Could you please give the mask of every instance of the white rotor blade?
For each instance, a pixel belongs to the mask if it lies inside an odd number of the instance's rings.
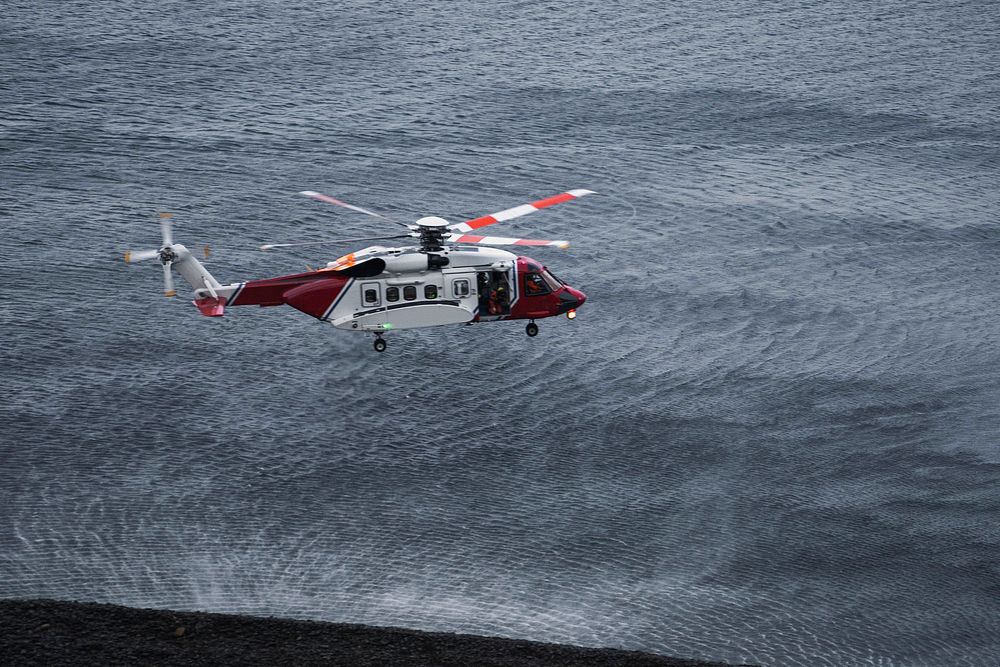
[[[328,195],[312,191],[303,191],[299,193],[316,200],[342,207],[351,210],[382,219],[405,226],[405,223],[400,222],[388,217],[366,209],[346,203]]]
[[[455,243],[464,243],[490,245],[548,246],[566,249],[570,245],[568,241],[560,240],[551,240],[510,238],[486,236],[481,236],[469,234],[451,234],[444,240]]]
[[[130,263],[142,261],[154,258],[158,256],[159,252],[158,250],[146,250],[137,252],[127,251],[125,253],[125,262]]]
[[[167,262],[163,264],[164,274],[164,295],[168,297],[176,296],[176,292],[174,288],[171,269],[172,262]]]
[[[162,238],[164,247],[173,245],[172,231],[171,214],[167,213],[160,213],[160,222]]]
[[[450,231],[457,232],[468,232],[489,225],[523,216],[560,203],[595,193],[596,192],[584,189],[572,190],[527,204],[508,209],[495,213],[448,226]]]
[[[273,244],[266,244],[259,247],[260,250],[265,251],[277,248],[299,247],[306,246],[329,244],[358,242],[376,240],[384,240],[409,238],[410,235],[403,235],[372,237],[368,237],[349,239],[342,239],[312,242]]]

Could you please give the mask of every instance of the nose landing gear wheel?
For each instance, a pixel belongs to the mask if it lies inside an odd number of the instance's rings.
[[[539,331],[539,327],[532,321],[527,324],[525,329],[526,333],[529,337],[533,337],[537,335]]]
[[[386,350],[387,344],[385,340],[379,336],[375,340],[373,344],[374,348],[377,352],[382,352]]]

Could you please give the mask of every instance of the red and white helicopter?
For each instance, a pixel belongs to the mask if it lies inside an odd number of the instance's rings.
[[[469,232],[593,193],[582,188],[452,225],[440,217],[424,217],[409,225],[320,193],[307,191],[300,194],[406,227],[407,232],[398,235],[306,243],[270,244],[260,249],[418,237],[419,245],[393,248],[375,245],[347,254],[317,270],[272,278],[221,285],[185,246],[173,242],[170,213],[159,214],[163,244],[159,249],[125,253],[126,263],[158,258],[163,267],[165,296],[176,296],[171,275],[175,268],[194,289],[194,304],[204,316],[221,317],[227,306],[290,306],[341,329],[375,334],[374,349],[381,352],[387,348],[383,335],[390,330],[516,319],[527,320],[526,334],[533,337],[539,332],[534,320],[565,314],[572,320],[587,296],[562,282],[537,261],[492,246],[568,247],[568,242],[473,235]]]

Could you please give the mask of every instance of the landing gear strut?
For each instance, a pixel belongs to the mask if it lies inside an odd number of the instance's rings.
[[[377,352],[382,352],[386,350],[387,344],[385,340],[381,336],[381,334],[376,334],[375,340],[373,344],[374,348]]]
[[[526,333],[529,337],[533,337],[537,335],[539,331],[539,327],[535,324],[533,320],[527,324],[525,329]]]

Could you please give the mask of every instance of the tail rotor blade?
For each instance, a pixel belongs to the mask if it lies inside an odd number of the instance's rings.
[[[164,277],[164,295],[167,297],[172,297],[176,296],[176,292],[174,288],[171,269],[172,265],[172,261],[163,263]]]
[[[163,243],[164,246],[169,246],[173,245],[172,230],[172,221],[171,223],[172,214],[164,212],[159,214],[161,231]]]
[[[158,256],[159,252],[158,250],[146,250],[134,252],[125,250],[124,257],[126,263],[132,263],[152,259]]]

